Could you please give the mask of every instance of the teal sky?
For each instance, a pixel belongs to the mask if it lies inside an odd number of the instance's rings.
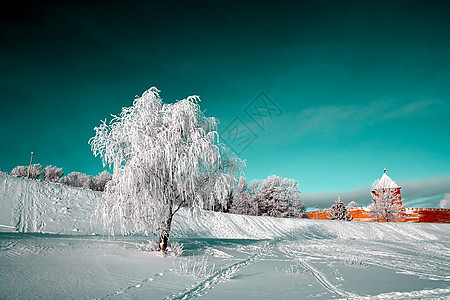
[[[120,2],[84,1],[69,4],[55,1],[2,1],[0,5],[0,126],[1,130],[0,169],[9,172],[15,166],[28,164],[30,151],[35,151],[35,162],[62,167],[66,174],[74,170],[95,175],[102,170],[101,159],[93,157],[87,142],[94,134],[93,128],[112,113],[119,113],[122,106],[130,106],[135,96],[156,85],[167,103],[195,94],[202,98],[201,107],[209,115],[220,119],[219,133],[229,128],[238,117],[240,124],[253,132],[251,145],[236,151],[247,161],[246,178],[264,178],[272,174],[297,179],[304,195],[328,192],[344,193],[366,188],[386,170],[397,183],[440,181],[439,192],[409,195],[412,204],[425,197],[431,198],[435,207],[450,189],[450,17],[450,5],[442,1],[340,1],[250,2],[246,4],[230,1],[157,2],[143,1]],[[252,102],[262,91],[278,109],[262,126],[247,113],[257,102]]]

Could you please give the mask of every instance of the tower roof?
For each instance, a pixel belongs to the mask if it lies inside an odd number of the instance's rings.
[[[382,188],[400,188],[400,186],[398,185],[384,172],[381,178],[377,180],[373,183],[372,188],[374,190]]]

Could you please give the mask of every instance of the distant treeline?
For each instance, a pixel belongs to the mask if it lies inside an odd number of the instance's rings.
[[[228,193],[227,208],[217,204],[213,209],[217,211],[227,212],[237,214],[261,216],[283,217],[287,218],[291,217],[295,218],[304,217],[305,207],[300,198],[300,190],[298,182],[296,180],[285,178],[281,178],[273,174],[267,178],[262,180],[253,180],[249,185],[245,177],[241,177],[236,188]]]

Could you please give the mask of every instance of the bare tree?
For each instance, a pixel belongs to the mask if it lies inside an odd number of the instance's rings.
[[[236,186],[238,174],[242,171],[243,163],[239,158],[228,154],[228,150],[219,141],[216,118],[205,117],[198,103],[200,99],[195,95],[171,104],[163,104],[158,88],[152,87],[141,96],[135,99],[132,106],[124,108],[118,116],[113,116],[112,122],[103,121],[100,126],[95,128],[96,134],[89,142],[95,156],[100,155],[103,159],[103,164],[113,166],[113,179],[106,184],[104,199],[97,211],[110,233],[114,235],[114,224],[119,223],[123,234],[133,232],[153,232],[160,237],[160,249],[166,251],[173,216],[183,206],[203,207],[208,204],[212,207],[216,199],[225,203],[230,187]]]

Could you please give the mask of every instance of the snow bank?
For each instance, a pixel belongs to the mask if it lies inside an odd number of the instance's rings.
[[[444,238],[450,239],[449,225],[443,224],[392,223],[372,223],[333,221],[325,220],[293,219],[237,215],[190,209],[191,210],[181,210],[174,219],[172,237],[189,238],[211,238],[234,239],[309,239],[329,239],[370,240],[389,240],[393,241],[416,240],[436,240]]]
[[[385,223],[370,223],[299,219],[284,219],[280,218],[247,216],[221,213],[191,209],[181,209],[174,218],[172,229],[172,237],[181,238],[211,238],[234,239],[276,239],[280,238],[305,239],[331,239],[335,238],[359,240],[437,240],[443,237],[450,238],[450,232],[447,224]],[[100,223],[92,216],[97,202],[101,200],[102,193],[58,184],[20,178],[0,173],[0,225],[14,228],[18,231],[25,232],[38,232],[68,234],[80,234],[85,235],[105,233]]]
[[[88,234],[98,232],[102,229],[95,222],[91,223],[93,211],[102,194],[98,192],[71,187],[62,184],[39,181],[16,177],[5,174],[0,174],[0,224],[4,227],[12,227],[21,232],[39,232],[69,234],[73,233]]]

